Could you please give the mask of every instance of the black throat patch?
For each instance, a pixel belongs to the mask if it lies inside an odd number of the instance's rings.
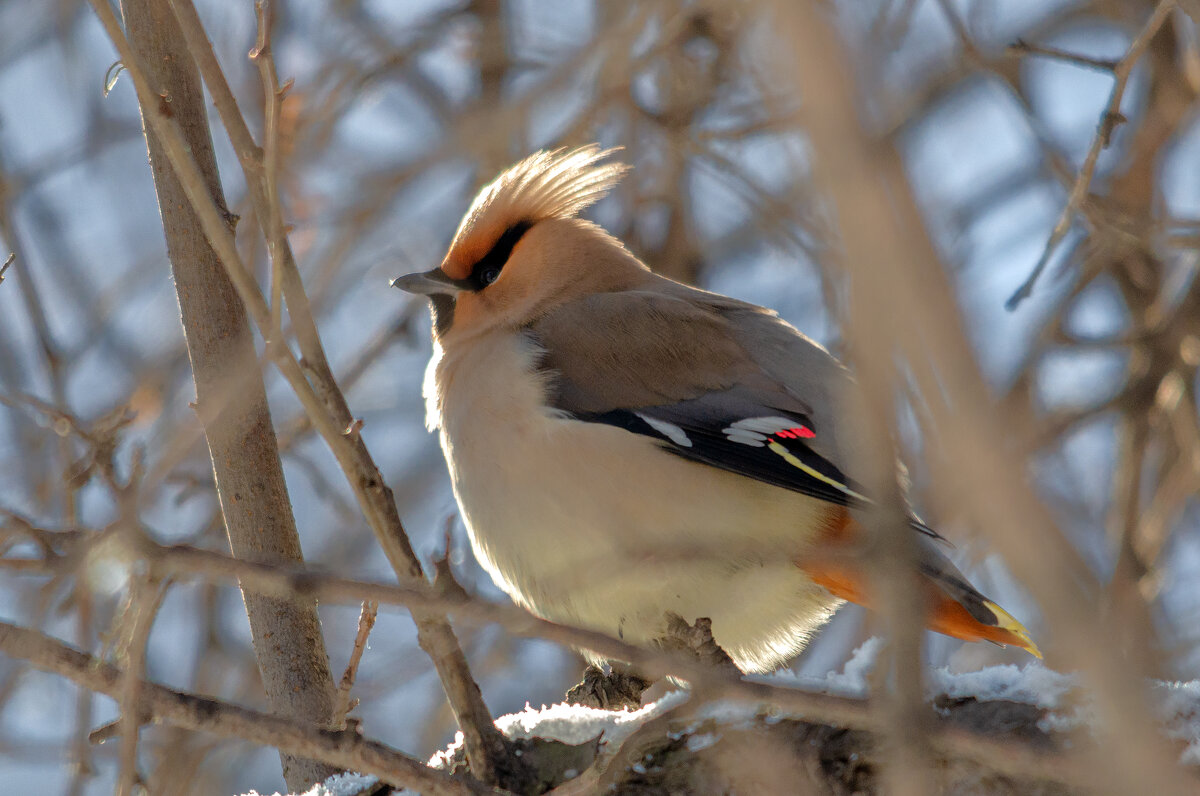
[[[433,294],[428,296],[430,303],[433,326],[436,335],[441,336],[448,332],[454,321],[455,301],[454,296],[447,294]]]

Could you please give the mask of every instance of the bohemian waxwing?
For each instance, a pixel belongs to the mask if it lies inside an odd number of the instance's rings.
[[[862,573],[819,552],[852,539],[859,528],[852,514],[868,500],[842,471],[854,443],[836,400],[850,378],[833,356],[768,310],[656,276],[617,240],[577,215],[618,183],[628,167],[602,161],[610,152],[589,146],[536,154],[511,167],[480,192],[464,218],[440,267],[394,280],[395,287],[427,296],[433,305],[434,351],[425,380],[428,427],[438,430],[461,514],[478,561],[515,601],[540,616],[645,644],[664,637],[672,614],[689,623],[707,616],[715,640],[743,671],[766,672],[790,660],[844,599],[863,603]],[[929,628],[958,638],[1016,645],[1039,654],[1023,625],[972,587],[935,545],[937,535],[915,520],[922,572],[930,594]]]

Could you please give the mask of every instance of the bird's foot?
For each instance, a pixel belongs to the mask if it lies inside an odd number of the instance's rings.
[[[710,618],[700,617],[693,624],[689,624],[681,617],[675,614],[668,614],[667,635],[658,642],[661,649],[668,652],[684,653],[693,657],[701,664],[715,668],[739,673],[737,666],[730,657],[716,642],[712,634],[712,623]]]
[[[651,683],[634,672],[611,666],[603,668],[590,664],[585,670],[582,681],[570,689],[566,695],[566,703],[611,710],[618,710],[624,708],[639,709],[641,705],[641,695]]]

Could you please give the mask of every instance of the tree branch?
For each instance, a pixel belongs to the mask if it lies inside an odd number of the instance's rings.
[[[271,715],[198,695],[172,690],[149,682],[139,681],[137,700],[141,717],[147,721],[159,721],[183,728],[277,747],[292,756],[324,761],[334,770],[349,770],[375,775],[393,786],[414,788],[427,796],[462,796],[499,793],[482,785],[429,768],[423,762],[354,733],[307,726],[287,717]],[[11,658],[25,660],[38,669],[63,676],[91,690],[120,700],[125,687],[125,674],[121,669],[33,630],[0,621],[0,652]]]
[[[137,765],[137,753],[141,713],[140,707],[146,663],[146,647],[160,603],[160,596],[157,581],[143,574],[132,580],[122,624],[122,630],[125,662],[118,699],[121,711],[118,727],[121,736],[119,756],[120,765],[117,791],[120,796],[131,796],[138,778]]]
[[[1009,55],[1019,56],[1035,55],[1074,64],[1078,66],[1108,73],[1112,73],[1119,64],[1119,60],[1093,58],[1046,45],[1033,44],[1019,38],[1006,51]]]
[[[372,601],[363,601],[355,638],[348,662],[338,687],[335,727],[344,729],[347,715],[353,707],[350,695],[356,678],[359,665],[367,643],[368,638],[376,620],[379,604]]]
[[[294,391],[347,477],[365,516],[401,582],[424,582],[424,574],[403,527],[392,494],[358,433],[351,413],[329,370],[287,242],[278,253],[283,257],[284,279],[283,291],[305,360],[303,368],[286,345],[268,345],[267,352]],[[239,254],[221,209],[214,203],[180,133],[177,122],[160,105],[158,95],[104,0],[89,0],[119,52],[138,94],[146,125],[154,130],[204,231],[245,307],[265,336],[271,327],[271,311]],[[503,737],[495,730],[492,719],[454,633],[444,617],[414,612],[420,646],[430,655],[467,743],[474,772],[486,781],[495,782],[507,755]],[[247,174],[247,181],[259,220],[269,217],[269,203],[258,159],[262,152],[251,141],[230,95],[217,100],[218,107],[233,116],[223,116]],[[220,71],[193,7],[182,0],[171,0],[177,17],[189,34],[206,76]],[[214,76],[210,88],[215,96],[228,90],[227,82]]]
[[[1156,733],[1142,694],[1144,681],[1114,657],[1093,601],[1081,586],[1090,582],[1088,570],[1026,481],[1024,462],[1014,459],[1008,439],[993,410],[994,402],[962,328],[960,313],[894,147],[865,133],[854,103],[853,71],[838,41],[838,34],[812,2],[793,5],[777,1],[775,8],[790,34],[787,74],[793,74],[809,108],[807,131],[813,143],[817,183],[836,202],[839,236],[850,278],[872,283],[874,289],[859,294],[873,302],[865,311],[886,322],[887,337],[874,343],[913,361],[926,359],[936,366],[936,380],[919,385],[947,442],[948,452],[971,481],[974,504],[967,506],[988,526],[998,520],[1004,524],[990,538],[1026,578],[1057,636],[1055,650],[1069,666],[1082,668],[1095,678],[1097,702],[1108,727],[1119,728],[1094,758],[1095,768],[1127,790],[1145,788],[1147,777],[1154,777],[1154,792],[1185,794],[1192,788],[1179,774],[1171,751]]]
[[[303,560],[254,343],[244,306],[211,242],[216,230],[231,236],[199,79],[176,22],[162,0],[123,0],[122,9],[131,38],[120,54],[130,75],[138,75],[140,106],[200,410],[228,539],[234,555],[241,558],[299,564]],[[314,600],[270,599],[249,593],[244,596],[258,662],[269,703],[277,713],[325,726],[333,720],[333,683]],[[290,789],[299,791],[333,773],[324,765],[283,756],[283,772]],[[120,30],[106,2],[95,3],[110,30]],[[182,173],[172,151],[184,147],[192,173]],[[207,225],[192,207],[198,196],[211,208]],[[163,136],[162,119],[171,119],[171,136]]]
[[[329,603],[374,602],[448,614],[471,624],[497,623],[516,636],[549,640],[569,647],[591,650],[608,659],[624,661],[653,678],[671,676],[688,683],[707,698],[764,704],[831,725],[879,731],[886,725],[867,700],[827,695],[750,681],[699,664],[687,657],[636,647],[597,632],[553,623],[536,617],[515,605],[490,603],[464,594],[439,593],[427,585],[410,587],[362,582],[334,576],[232,559],[219,554],[183,546],[163,547],[143,538],[139,550],[157,574],[182,580],[196,577],[241,583],[244,587],[275,595],[298,593]],[[1001,741],[953,728],[930,728],[928,743],[945,753],[972,760],[992,770],[1009,775],[1094,786],[1099,784],[1093,769],[1081,765],[1071,755],[1051,754],[1017,743]]]
[[[1083,164],[1069,194],[1067,202],[1054,227],[1046,247],[1031,273],[1005,304],[1007,309],[1014,310],[1031,295],[1034,285],[1048,264],[1051,257],[1066,236],[1077,213],[1081,210],[1088,193],[1101,152],[1110,145],[1115,128],[1127,120],[1120,112],[1120,106],[1132,70],[1161,26],[1165,23],[1176,6],[1175,0],[1161,0],[1124,55],[1112,69],[1114,84]]]

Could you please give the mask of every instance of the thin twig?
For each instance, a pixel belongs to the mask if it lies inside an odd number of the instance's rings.
[[[25,266],[20,273],[19,286],[28,316],[35,332],[39,350],[50,386],[50,398],[54,405],[64,409],[69,405],[62,347],[49,324],[45,302],[28,266],[29,257],[13,215],[13,203],[16,197],[6,188],[7,176],[0,173],[0,233],[12,250],[0,271],[0,281],[10,264],[19,259]],[[62,511],[64,522],[71,523],[76,519],[78,485],[67,480],[64,474],[64,488]],[[57,452],[62,473],[66,473],[70,468],[72,450],[68,440],[60,437],[57,442]]]
[[[265,333],[270,344],[283,345],[282,317],[284,258],[284,243],[285,237],[281,204],[278,188],[279,164],[279,120],[284,90],[280,88],[271,46],[271,37],[275,14],[269,0],[256,0],[257,36],[255,47],[250,51],[249,58],[257,65],[264,95],[263,172],[263,187],[265,194],[266,214],[263,218],[261,208],[255,208],[264,229],[271,266],[270,299],[271,318],[269,328]]]
[[[1131,396],[1126,403],[1128,413],[1120,428],[1117,464],[1113,477],[1113,498],[1109,513],[1110,534],[1115,543],[1116,558],[1107,596],[1107,607],[1118,635],[1116,640],[1123,654],[1137,657],[1143,669],[1149,670],[1153,655],[1151,614],[1139,588],[1148,570],[1148,564],[1139,556],[1138,541],[1142,510],[1142,477],[1150,435],[1150,413],[1145,411],[1145,402]]]
[[[1005,303],[1006,309],[1013,311],[1031,295],[1034,285],[1047,266],[1051,258],[1070,230],[1074,217],[1081,211],[1089,190],[1101,152],[1110,145],[1115,128],[1127,120],[1120,112],[1120,106],[1132,70],[1161,26],[1165,23],[1176,6],[1175,0],[1160,0],[1150,17],[1130,46],[1126,53],[1112,69],[1114,84],[1081,169],[1070,191],[1067,202],[1054,227],[1046,247],[1029,276]]]
[[[243,171],[256,217],[263,226],[264,235],[270,235],[267,225],[272,205],[266,173],[265,151],[256,144],[236,101],[199,17],[191,0],[169,0],[190,52],[212,97]],[[344,419],[343,428],[350,424],[350,413],[332,375],[290,245],[285,234],[277,240],[283,273],[283,290],[294,332],[306,365],[319,375],[323,383],[315,385],[335,418]]]
[[[141,723],[141,693],[144,682],[146,663],[146,646],[160,602],[160,593],[156,582],[146,574],[132,580],[123,620],[122,639],[123,654],[119,651],[117,660],[124,659],[122,678],[118,700],[121,708],[118,730],[121,735],[117,792],[121,796],[131,796],[138,780],[137,757],[139,730]]]
[[[368,638],[376,620],[379,604],[373,601],[364,601],[362,605],[355,640],[346,668],[340,681],[335,705],[334,728],[345,729],[347,715],[352,708],[350,695],[356,678],[358,668],[367,643]]]
[[[71,758],[71,766],[74,771],[69,794],[82,793],[87,778],[93,775],[95,771],[91,758],[91,749],[88,739],[88,731],[93,721],[93,695],[80,688],[75,701],[75,718],[76,726],[72,743]],[[80,643],[86,645],[93,641],[94,635],[92,624],[94,617],[92,594],[80,588],[77,592],[76,640]]]
[[[364,347],[343,370],[338,382],[344,392],[349,393],[377,360],[389,351],[392,346],[404,339],[406,333],[410,327],[414,308],[425,309],[416,302],[411,302],[406,305],[397,319],[385,327],[372,339]],[[312,429],[312,423],[306,414],[300,413],[282,425],[279,434],[281,451],[288,451]]]
[[[1120,60],[1095,58],[1071,52],[1050,46],[1030,43],[1019,38],[1005,50],[1007,54],[1018,57],[1030,55],[1035,55],[1071,63],[1079,66],[1109,73],[1113,72],[1119,65]]]

